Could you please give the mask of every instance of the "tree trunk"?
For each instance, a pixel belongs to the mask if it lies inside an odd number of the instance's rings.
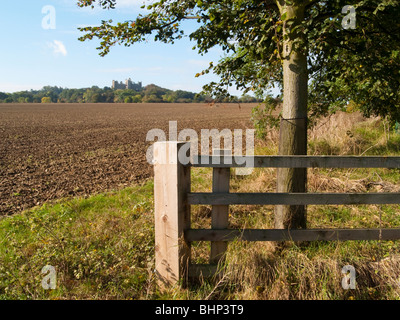
[[[284,90],[283,95],[283,102],[282,119],[280,128],[279,149],[279,155],[307,155],[307,84],[308,80],[307,63],[307,49],[304,41],[300,46],[297,41],[302,39],[304,35],[299,32],[289,32],[288,27],[284,21],[283,31],[284,37],[282,52],[283,64],[283,86]],[[285,206],[281,205],[275,207],[275,228],[279,229],[298,228],[306,228],[306,206]],[[277,192],[306,192],[307,169],[293,169],[281,168],[277,170]],[[304,16],[304,4],[299,5],[293,0],[291,5],[286,5],[285,1],[281,0],[280,7],[281,15],[286,15],[285,21],[293,21],[290,28],[294,27],[302,21]]]

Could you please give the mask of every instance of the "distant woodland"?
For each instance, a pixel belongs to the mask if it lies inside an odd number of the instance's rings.
[[[39,90],[22,91],[11,93],[6,93],[0,92],[0,103],[183,103],[210,102],[214,101],[211,97],[186,91],[180,90],[175,91],[163,88],[153,84],[149,84],[138,91],[130,89],[121,90],[123,89],[114,90],[109,87],[100,88],[94,85],[90,88],[74,89],[63,88],[55,86],[46,86]],[[239,98],[235,97],[226,98],[215,102],[238,102],[242,103],[257,102],[262,101],[251,96],[245,95]]]

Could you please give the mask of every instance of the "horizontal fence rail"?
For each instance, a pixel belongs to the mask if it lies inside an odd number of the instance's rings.
[[[193,167],[218,167],[222,168],[227,167],[244,167],[253,162],[253,167],[266,168],[400,168],[400,157],[396,156],[381,157],[371,156],[287,156],[194,156],[189,165]]]
[[[338,205],[342,204],[347,205],[374,204],[400,204],[400,193],[189,193],[187,196],[189,205]]]
[[[187,154],[191,144],[184,142],[155,142],[154,147],[155,250],[156,272],[160,285],[164,287],[174,285],[180,281],[186,281],[189,277],[206,276],[221,274],[218,264],[223,260],[229,241],[333,241],[360,240],[393,240],[400,239],[400,228],[350,229],[245,229],[229,229],[229,205],[369,205],[400,204],[400,193],[231,193],[229,189],[230,168],[377,168],[400,169],[400,157],[352,156],[232,156],[230,150],[219,150],[212,155],[191,156],[191,162],[179,163],[179,154]],[[191,191],[191,167],[213,167],[212,193],[201,193]],[[192,205],[212,205],[211,229],[191,229],[190,214]],[[191,263],[191,244],[195,241],[211,241],[210,264],[200,265]]]
[[[332,241],[361,240],[394,240],[400,238],[400,229],[396,229],[317,229],[303,230],[295,229],[291,230],[281,229],[253,229],[233,230],[227,229],[223,230],[203,229],[190,229],[185,232],[185,239],[188,241],[232,241],[236,240],[249,241]]]

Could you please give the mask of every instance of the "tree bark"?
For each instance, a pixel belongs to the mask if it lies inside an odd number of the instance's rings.
[[[307,93],[308,82],[307,61],[307,51],[305,42],[299,43],[305,36],[299,32],[290,32],[289,27],[285,21],[293,21],[290,27],[292,29],[302,21],[304,16],[304,4],[297,3],[293,0],[291,5],[286,5],[286,1],[281,0],[279,5],[281,14],[286,16],[283,28],[284,37],[282,50],[283,68],[283,106],[279,142],[279,155],[307,155]],[[306,192],[307,188],[307,169],[303,168],[281,168],[277,170],[277,192]],[[275,228],[279,229],[298,228],[306,228],[306,206],[284,206],[280,205],[275,207]]]

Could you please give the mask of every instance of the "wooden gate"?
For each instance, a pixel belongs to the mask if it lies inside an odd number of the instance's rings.
[[[228,228],[229,205],[350,205],[373,204],[400,204],[400,193],[229,193],[230,168],[244,167],[246,163],[246,157],[242,157],[240,162],[236,157],[216,156],[199,156],[187,164],[181,164],[177,156],[186,152],[189,148],[188,142],[156,142],[154,146],[154,174],[155,224],[155,254],[156,272],[161,286],[168,286],[200,274],[207,276],[216,272],[216,265],[226,251],[228,241],[236,240],[253,241],[315,241],[319,240],[332,241],[357,240],[391,240],[400,239],[400,228],[380,229],[245,229],[236,230]],[[400,157],[320,156],[253,156],[254,167],[271,168],[400,168]],[[213,167],[213,189],[211,193],[191,193],[190,167]],[[190,205],[212,205],[212,229],[190,229]],[[193,265],[190,258],[192,241],[211,241],[210,265]]]

